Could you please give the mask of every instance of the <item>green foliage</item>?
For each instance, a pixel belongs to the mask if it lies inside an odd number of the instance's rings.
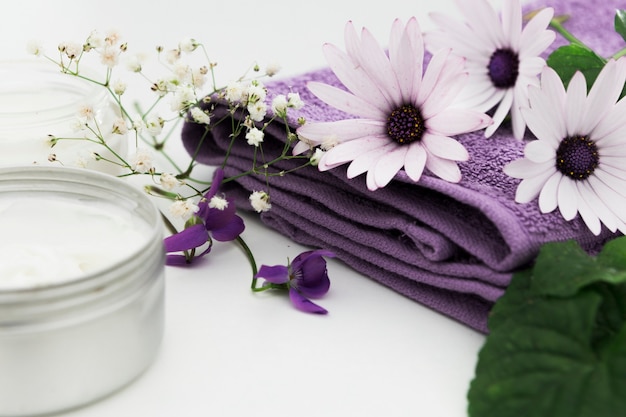
[[[563,82],[566,87],[576,71],[581,71],[585,77],[589,89],[606,63],[606,60],[599,56],[587,47],[574,43],[556,49],[548,58],[546,63],[555,70]]]
[[[625,40],[626,40],[626,11],[624,10],[617,10],[616,13],[615,17],[614,22],[615,31]]]
[[[553,243],[544,245],[533,268],[516,274],[505,294],[495,305],[489,320],[490,333],[480,353],[475,376],[468,393],[470,417],[610,417],[626,415],[626,236],[610,241],[597,257],[589,257],[575,242]]]

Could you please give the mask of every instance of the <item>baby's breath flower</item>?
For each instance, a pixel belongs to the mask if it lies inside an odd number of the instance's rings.
[[[174,189],[174,188],[183,184],[183,182],[177,179],[176,176],[170,173],[162,173],[159,177],[159,181],[162,187],[168,191]]]
[[[281,94],[274,97],[271,104],[272,110],[278,117],[285,117],[286,115],[288,103],[287,98],[285,95]]]
[[[268,193],[264,191],[254,191],[249,197],[250,204],[256,212],[260,213],[269,211],[271,208],[270,197]]]
[[[176,62],[173,66],[172,71],[174,75],[178,80],[182,82],[186,82],[191,79],[192,73],[191,67],[189,65],[182,62]]]
[[[68,58],[73,59],[74,59],[79,56],[82,51],[82,46],[75,42],[66,42],[59,44],[58,48],[60,52],[64,53]]]
[[[155,83],[152,85],[151,89],[160,97],[164,97],[169,91],[168,86],[168,82],[164,79],[160,78],[162,79],[157,79]]]
[[[97,31],[93,30],[90,34],[84,44],[83,49],[87,52],[91,50],[91,49],[102,48],[105,44],[104,36]]]
[[[171,103],[171,110],[177,112],[183,112],[187,110],[190,106],[196,102],[195,92],[191,86],[185,85],[176,88],[172,97]]]
[[[327,151],[333,148],[339,144],[339,141],[336,135],[330,135],[326,137],[325,137],[321,143],[320,146],[322,150]]]
[[[162,131],[163,127],[165,123],[164,119],[159,116],[155,114],[151,114],[146,118],[145,123],[145,128],[147,132],[151,135],[155,136],[159,135]]]
[[[267,105],[261,101],[256,101],[258,102],[248,104],[247,109],[249,113],[250,118],[255,121],[259,122],[263,120],[266,114],[267,110]]]
[[[191,53],[191,52],[195,51],[200,44],[199,42],[192,38],[185,38],[180,41],[179,45],[179,49],[187,53]]]
[[[146,123],[142,120],[138,118],[132,122],[132,129],[139,133],[144,132],[142,131],[146,130]]]
[[[111,30],[109,31],[108,31],[104,39],[104,41],[107,45],[112,46],[117,45],[120,41],[121,37],[120,33],[116,30]]]
[[[255,103],[259,101],[261,102],[265,100],[267,92],[264,86],[260,82],[256,82],[249,85],[247,89],[247,95],[249,103]]]
[[[288,100],[288,107],[298,110],[302,108],[304,106],[304,102],[301,99],[299,93],[297,93],[291,92],[290,94],[289,92],[287,96]]]
[[[176,200],[170,207],[170,212],[174,217],[180,218],[184,220],[188,220],[191,216],[199,211],[199,206],[195,204],[190,200]]]
[[[26,48],[28,53],[37,56],[41,56],[44,54],[44,50],[42,45],[39,41],[35,40],[31,40],[27,42]]]
[[[201,88],[205,85],[206,81],[206,75],[208,71],[207,67],[203,65],[203,67],[193,69],[191,75],[191,81],[194,87],[197,88]]]
[[[321,158],[324,155],[325,151],[319,148],[316,148],[314,152],[310,157],[310,162],[312,166],[316,166],[318,165]]]
[[[93,120],[95,116],[95,114],[94,110],[92,106],[87,104],[84,104],[79,107],[77,114],[78,118],[82,120],[83,121],[88,121],[86,122]]]
[[[265,71],[267,76],[271,77],[277,74],[282,68],[280,64],[274,62],[268,64]]]
[[[123,135],[127,134],[128,130],[128,127],[124,118],[120,117],[115,120],[113,124],[112,133],[116,134]]]
[[[111,86],[113,90],[116,95],[121,96],[125,92],[127,87],[126,83],[121,80],[115,80],[111,85]]]
[[[224,92],[226,100],[231,103],[236,103],[240,102],[244,99],[245,95],[245,89],[243,83],[235,81],[228,84]]]
[[[153,169],[153,157],[152,153],[149,149],[145,148],[138,148],[135,154],[131,160],[131,168],[135,171],[139,173],[147,173]]]
[[[118,64],[119,56],[119,50],[111,46],[106,46],[102,51],[100,56],[102,64],[109,68],[113,68]]]
[[[192,107],[190,111],[192,117],[195,122],[202,124],[206,124],[206,125],[210,124],[210,116],[204,111],[201,108],[197,107]]]
[[[137,72],[137,73],[142,71],[142,57],[138,55],[131,55],[126,58],[126,67],[129,71],[133,72]]]
[[[209,208],[215,208],[222,211],[226,209],[228,206],[228,201],[223,197],[215,195],[216,196],[211,197],[208,204]]]
[[[255,127],[251,129],[246,133],[247,144],[255,146],[257,147],[263,142],[264,136],[264,132]]]
[[[173,49],[166,51],[164,55],[166,62],[171,65],[175,64],[180,58],[182,52],[178,49]]]

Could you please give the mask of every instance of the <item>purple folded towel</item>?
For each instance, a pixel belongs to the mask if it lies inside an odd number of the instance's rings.
[[[531,262],[542,244],[549,241],[575,239],[587,250],[596,250],[610,235],[606,231],[600,236],[591,235],[579,217],[568,223],[557,213],[541,214],[535,202],[521,205],[513,201],[518,180],[507,177],[502,171],[504,164],[522,157],[524,144],[515,140],[505,125],[491,139],[485,139],[481,131],[456,137],[469,150],[471,161],[459,164],[464,178],[457,184],[447,182],[425,173],[418,184],[412,183],[402,172],[386,187],[373,192],[367,190],[363,175],[348,181],[344,166],[323,173],[312,167],[270,180],[272,210],[261,215],[263,222],[301,244],[333,250],[339,258],[359,272],[421,303],[485,333],[488,313],[494,301],[504,292],[513,272]],[[306,82],[314,80],[337,86],[338,81],[329,69],[324,68],[292,78],[267,83],[271,95],[298,92],[306,105],[299,111],[291,111],[289,123],[295,128],[299,116],[310,121],[331,121],[352,117],[322,103],[306,89]],[[601,9],[586,2],[560,0],[536,3],[555,7],[555,14],[571,13],[573,17],[567,26],[577,33],[592,33],[590,44],[604,53],[608,48],[619,49],[619,40],[606,41],[602,35],[617,6],[603,4]],[[212,165],[220,164],[230,141],[229,123],[223,123],[214,127],[202,147],[197,161]],[[247,176],[224,185],[223,191],[236,198],[240,208],[249,208],[248,197],[251,191],[267,189],[264,177]],[[240,137],[231,152],[225,175],[234,175],[251,167],[253,147]],[[285,140],[285,129],[273,122],[266,130],[263,146],[266,155],[279,154]],[[183,143],[190,153],[195,150],[205,128],[188,122],[182,132]],[[215,109],[213,121],[228,115],[228,107],[222,104]],[[287,170],[296,165],[285,161],[280,168]]]

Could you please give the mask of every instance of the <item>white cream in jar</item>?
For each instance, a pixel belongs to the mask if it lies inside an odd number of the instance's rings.
[[[105,202],[62,198],[52,195],[45,197],[24,195],[20,197],[0,194],[0,228],[3,237],[0,243],[0,290],[30,288],[74,280],[88,273],[97,271],[121,260],[141,247],[149,230],[146,224],[133,218],[131,214],[112,203]]]
[[[0,417],[44,415],[83,406],[119,390],[141,375],[156,357],[163,333],[164,319],[164,269],[163,226],[159,211],[143,191],[113,176],[89,170],[57,167],[0,167],[0,231],[3,268],[0,278]],[[31,255],[31,260],[19,259]]]

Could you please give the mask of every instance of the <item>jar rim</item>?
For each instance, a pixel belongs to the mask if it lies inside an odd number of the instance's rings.
[[[36,59],[6,60],[0,60],[0,89],[6,101],[5,108],[0,105],[0,119],[18,122],[22,119],[28,118],[32,123],[43,123],[61,118],[68,118],[74,116],[81,104],[88,104],[95,105],[108,98],[107,91],[96,84],[81,78],[64,74],[59,68]],[[43,101],[41,106],[34,106],[32,100],[43,98],[46,92],[53,93],[47,96],[56,98],[47,105]],[[95,77],[94,71],[88,68],[81,68],[81,73]],[[16,96],[14,101],[8,99],[11,91]]]
[[[78,277],[33,287],[27,287],[0,289],[0,306],[4,301],[13,302],[36,293],[40,298],[55,297],[67,292],[74,293],[92,289],[114,279],[117,275],[110,272],[122,268],[129,263],[145,261],[141,255],[154,250],[155,245],[160,246],[159,250],[164,253],[162,241],[163,235],[163,225],[158,208],[145,194],[135,187],[114,176],[96,171],[72,167],[44,166],[32,165],[34,166],[10,166],[0,167],[0,193],[7,191],[23,191],[23,184],[29,184],[28,192],[48,192],[53,185],[67,184],[80,188],[76,191],[76,195],[100,196],[102,192],[107,192],[112,197],[124,198],[126,203],[133,205],[137,218],[148,223],[148,234],[134,250],[128,252],[125,256],[103,268],[87,272]],[[89,190],[91,194],[81,194],[77,191]],[[104,201],[106,197],[99,197]]]

